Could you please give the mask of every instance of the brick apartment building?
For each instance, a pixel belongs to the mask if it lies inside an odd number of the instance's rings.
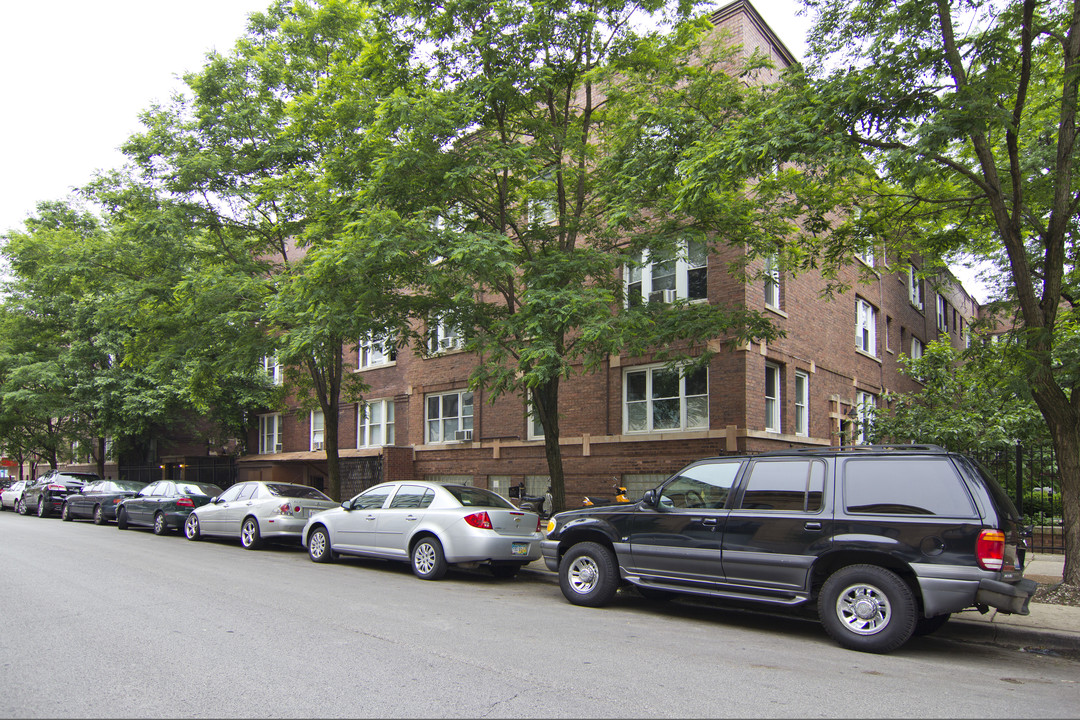
[[[684,379],[647,357],[610,356],[598,371],[564,380],[561,392],[561,437],[568,506],[576,506],[584,495],[607,495],[615,477],[636,497],[690,461],[705,456],[804,446],[826,446],[861,441],[862,421],[881,403],[883,392],[916,390],[918,384],[899,373],[901,355],[918,355],[926,343],[943,336],[960,348],[979,307],[950,273],[920,280],[919,260],[877,255],[853,259],[840,278],[853,289],[823,301],[824,279],[812,273],[791,277],[771,271],[763,281],[748,284],[729,276],[727,266],[742,251],[719,243],[706,258],[700,248],[689,248],[673,273],[651,264],[626,279],[628,291],[656,301],[674,297],[762,309],[787,336],[772,343],[752,343],[735,351],[719,349],[705,370]],[[347,358],[369,387],[364,406],[343,405],[339,431],[343,500],[378,479],[421,479],[461,482],[505,493],[522,481],[530,494],[542,494],[549,482],[543,442],[522,398],[505,396],[490,404],[486,393],[465,387],[476,358],[460,349],[460,338],[429,327],[433,353],[425,358],[412,347],[389,353],[369,342],[346,349]],[[322,486],[326,472],[321,413],[293,411],[261,414],[247,441],[252,453],[238,459],[239,479],[269,479]],[[739,0],[718,11],[712,20],[748,50],[761,48],[782,68],[794,58],[748,2]]]

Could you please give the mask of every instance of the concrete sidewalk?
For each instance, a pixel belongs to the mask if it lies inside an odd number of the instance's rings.
[[[977,610],[969,610],[956,614],[936,633],[936,637],[991,644],[1034,652],[1080,652],[1080,607],[1031,602],[1028,616],[1000,613],[993,610],[981,615]],[[1063,575],[1064,555],[1029,554],[1024,576],[1044,585],[1052,585],[1060,582]],[[558,576],[546,568],[543,559],[527,564],[522,570],[543,581],[558,583]]]

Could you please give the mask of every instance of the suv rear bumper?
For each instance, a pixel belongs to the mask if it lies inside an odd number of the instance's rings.
[[[984,604],[997,609],[1002,612],[1023,615],[1029,615],[1029,602],[1039,586],[1037,582],[1027,579],[1022,579],[1016,584],[987,579],[979,581],[979,586],[975,600],[977,604]]]
[[[1022,578],[1014,582],[1007,582],[989,577],[990,573],[965,567],[913,564],[923,602],[923,614],[927,617],[956,612],[978,605],[985,605],[1006,613],[1025,615],[1029,613],[1028,605],[1038,586],[1037,582]]]

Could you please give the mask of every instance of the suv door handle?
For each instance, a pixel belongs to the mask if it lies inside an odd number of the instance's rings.
[[[717,518],[713,517],[707,517],[702,519],[702,525],[713,526],[717,525]]]
[[[816,531],[822,529],[822,522],[813,521],[811,522],[806,522],[803,529],[810,531]]]

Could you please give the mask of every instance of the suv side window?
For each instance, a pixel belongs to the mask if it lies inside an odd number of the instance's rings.
[[[758,461],[753,464],[742,496],[740,508],[769,511],[819,512],[822,508],[825,478],[825,464],[820,461],[795,459]]]
[[[923,515],[970,518],[977,516],[970,494],[949,458],[878,458],[851,458],[843,464],[843,493],[845,508],[848,513]]]
[[[668,482],[660,491],[659,503],[662,508],[703,508],[720,509],[725,507],[732,487],[742,463],[729,461],[704,463],[688,467],[679,475]]]

